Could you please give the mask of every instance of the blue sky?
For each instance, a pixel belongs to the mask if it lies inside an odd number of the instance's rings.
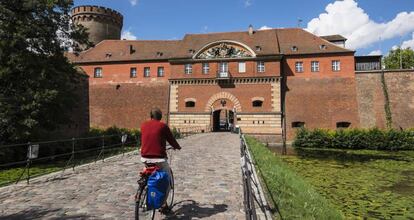
[[[75,6],[87,4],[104,6],[112,8],[124,14],[124,21],[123,34],[126,39],[180,39],[187,33],[204,33],[211,32],[244,31],[251,24],[256,28],[269,28],[298,27],[298,19],[302,20],[301,27],[318,35],[332,34],[336,33],[341,34],[348,38],[347,47],[357,50],[357,54],[362,55],[382,53],[386,54],[393,46],[414,47],[414,0],[292,0],[286,1],[276,0],[150,0],[75,0]]]

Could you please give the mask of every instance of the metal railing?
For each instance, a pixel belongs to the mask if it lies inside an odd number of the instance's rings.
[[[217,73],[216,78],[219,79],[230,79],[231,77],[231,75],[229,71],[224,72],[220,71],[217,71]]]
[[[124,155],[126,146],[137,146],[139,143],[139,137],[131,136],[129,137],[124,134],[115,134],[113,135],[106,135],[91,137],[76,138],[37,142],[30,142],[23,144],[13,144],[0,146],[0,171],[15,168],[24,168],[17,179],[17,180],[2,182],[0,184],[5,185],[15,182],[17,184],[23,177],[26,173],[26,181],[28,185],[31,178],[46,174],[42,172],[36,175],[31,174],[30,170],[35,162],[39,165],[56,165],[56,168],[63,165],[62,172],[69,167],[71,167],[73,171],[78,164],[76,159],[82,160],[86,160],[93,162],[100,160],[104,161],[105,157],[105,153],[116,150],[121,151]]]
[[[250,153],[244,136],[240,129],[239,131],[241,146],[241,166],[243,182],[244,200],[244,204],[246,219],[250,220],[263,219],[272,219],[272,215],[270,211],[270,208],[266,200],[263,189],[260,184],[254,165],[252,158]]]

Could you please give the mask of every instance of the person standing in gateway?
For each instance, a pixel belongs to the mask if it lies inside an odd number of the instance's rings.
[[[171,176],[166,149],[166,141],[170,144],[174,150],[180,150],[181,147],[176,140],[173,135],[169,127],[165,123],[161,122],[162,116],[162,111],[158,108],[153,108],[150,113],[150,117],[151,119],[145,122],[141,126],[141,161],[145,164],[155,164],[162,170],[167,173]],[[171,189],[168,189],[167,194],[168,196],[168,191]],[[169,208],[164,206],[163,208]]]

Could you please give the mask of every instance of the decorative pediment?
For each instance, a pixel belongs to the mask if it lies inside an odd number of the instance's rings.
[[[211,59],[232,58],[247,58],[254,57],[255,55],[252,50],[233,42],[215,42],[217,43],[210,44],[203,48],[200,52],[196,54],[195,59]]]

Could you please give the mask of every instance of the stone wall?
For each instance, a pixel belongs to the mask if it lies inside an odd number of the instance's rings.
[[[392,70],[390,71],[384,71],[385,81],[389,97],[389,101],[393,123],[392,127],[397,129],[404,128],[410,128],[414,127],[414,70]],[[361,127],[367,128],[372,127],[386,128],[386,122],[385,105],[386,101],[383,90],[383,85],[381,81],[381,71],[370,71],[368,72],[358,72],[356,76],[359,108],[359,115],[361,123]]]

